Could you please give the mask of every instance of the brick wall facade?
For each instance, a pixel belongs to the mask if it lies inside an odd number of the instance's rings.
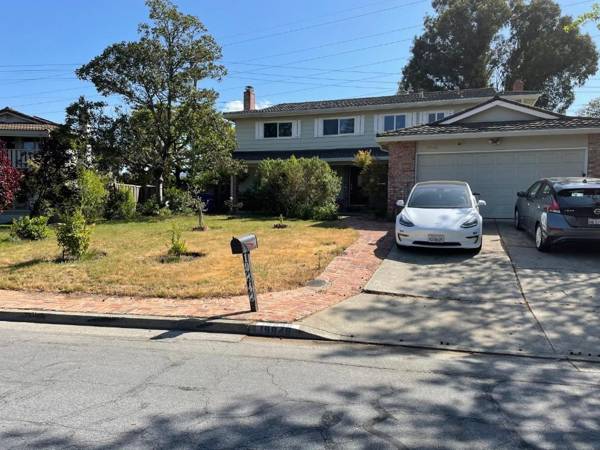
[[[416,164],[416,142],[398,142],[388,144],[386,147],[389,153],[388,168],[388,213],[393,214],[396,208],[395,204],[398,199],[406,200],[410,191],[415,184]]]
[[[589,134],[588,137],[588,171],[587,176],[592,177],[596,177],[600,178],[600,134]]]

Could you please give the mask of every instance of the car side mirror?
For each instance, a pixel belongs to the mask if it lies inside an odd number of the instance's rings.
[[[399,207],[404,207],[405,205],[405,204],[404,200],[397,200],[396,202],[396,206]]]
[[[478,205],[479,207],[486,206],[487,206],[487,202],[484,200],[478,200]]]
[[[519,197],[523,198],[527,196],[526,192],[522,191],[518,191],[520,192],[517,192],[517,197]]]

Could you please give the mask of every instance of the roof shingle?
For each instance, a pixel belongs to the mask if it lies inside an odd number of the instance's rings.
[[[516,131],[564,129],[593,128],[600,127],[600,118],[580,117],[569,117],[565,116],[561,118],[523,121],[489,122],[455,123],[447,125],[435,123],[417,126],[379,134],[380,137],[401,136],[446,135],[470,133]]]
[[[415,103],[435,101],[492,97],[498,94],[493,88],[479,88],[477,89],[449,90],[426,92],[412,92],[404,94],[384,96],[341,99],[278,104],[266,108],[248,111],[238,111],[225,113],[225,118],[229,115],[251,115],[269,113],[283,113],[356,107],[389,105],[409,103]],[[537,91],[512,91],[500,94],[504,96],[525,95],[537,94]]]

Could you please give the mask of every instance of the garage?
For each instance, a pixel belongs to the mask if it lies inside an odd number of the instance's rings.
[[[444,180],[461,180],[469,183],[473,191],[481,194],[480,198],[486,200],[488,206],[481,210],[483,216],[489,218],[512,218],[517,192],[528,188],[538,178],[558,176],[583,176],[586,160],[586,149],[553,149],[551,150],[511,150],[457,153],[416,153],[416,181]]]
[[[492,99],[434,122],[378,134],[377,141],[388,154],[388,214],[393,215],[397,212],[396,200],[405,199],[416,182],[439,180],[465,180],[488,206],[480,208],[482,215],[487,218],[512,218],[518,191],[524,191],[540,178],[551,177],[581,177],[600,178],[600,118],[567,116],[520,103],[498,96]]]

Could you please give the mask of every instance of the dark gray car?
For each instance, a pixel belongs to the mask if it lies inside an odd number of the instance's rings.
[[[600,178],[548,178],[536,181],[526,192],[518,192],[518,197],[515,208],[514,221],[516,229],[524,229],[535,237],[536,248],[541,251],[547,251],[555,243],[574,240],[595,240],[600,242]]]

